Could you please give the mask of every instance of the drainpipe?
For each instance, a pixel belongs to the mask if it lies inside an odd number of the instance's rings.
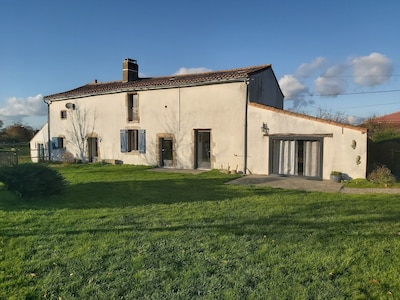
[[[244,132],[244,175],[248,174],[247,173],[247,161],[248,135],[248,112],[249,92],[249,79],[246,79],[245,82],[246,86],[245,113]]]
[[[47,131],[48,137],[48,160],[51,161],[51,149],[52,145],[50,135],[50,107],[51,101],[49,100],[43,99],[44,101],[47,105],[47,117],[48,133]]]

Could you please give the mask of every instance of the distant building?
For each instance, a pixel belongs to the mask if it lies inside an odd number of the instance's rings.
[[[379,117],[374,118],[368,121],[373,122],[379,123],[394,124],[399,124],[400,126],[400,111],[398,112],[397,112],[389,114]]]
[[[365,178],[367,157],[367,138],[366,129],[311,117],[283,110],[283,95],[270,65],[265,65],[222,71],[148,78],[139,78],[139,66],[135,60],[125,59],[123,63],[122,80],[102,83],[96,81],[72,90],[44,97],[49,109],[48,122],[31,141],[31,153],[33,162],[43,159],[60,160],[81,159],[88,162],[102,161],[183,169],[221,169],[254,174],[273,174],[309,177],[319,179],[328,179],[332,170],[340,171],[352,178]]]

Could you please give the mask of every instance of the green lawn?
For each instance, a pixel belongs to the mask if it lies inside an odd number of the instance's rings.
[[[0,299],[400,299],[400,200],[398,195],[363,195],[331,194],[291,191],[260,187],[224,185],[235,176],[213,171],[197,175],[148,171],[145,167],[100,165],[87,165],[53,166],[61,171],[70,183],[64,195],[45,199],[23,200],[0,188]]]

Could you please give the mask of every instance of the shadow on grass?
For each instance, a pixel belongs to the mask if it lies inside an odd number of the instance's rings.
[[[186,179],[179,181],[137,181],[128,190],[126,186],[127,182],[102,183],[75,185],[60,202],[42,203],[35,208],[47,209],[68,208],[77,209],[100,208],[121,208],[147,205],[185,203],[197,201],[217,201],[256,195],[268,197],[270,194],[281,199],[270,201],[266,198],[266,205],[257,204],[260,210],[265,209],[265,212],[256,216],[246,213],[245,202],[240,206],[226,206],[221,214],[200,216],[189,218],[161,214],[158,218],[151,221],[122,213],[111,217],[99,218],[96,226],[74,230],[68,229],[68,226],[53,230],[51,234],[71,235],[109,233],[162,232],[197,231],[197,230],[244,236],[262,237],[272,239],[288,239],[292,242],[296,242],[310,238],[315,241],[320,241],[324,243],[335,237],[343,238],[347,236],[370,237],[377,239],[397,238],[399,233],[400,205],[396,197],[389,196],[366,199],[358,196],[333,200],[315,199],[325,194],[301,192],[267,188],[234,188],[224,185],[216,185],[213,179],[201,179],[204,186],[200,186],[197,179]],[[16,230],[0,230],[1,236],[15,237],[36,235],[43,229],[39,228],[28,231],[22,226]],[[132,193],[131,195],[114,201],[109,197],[115,193],[114,189]],[[83,189],[88,193],[85,201],[67,198]],[[285,202],[282,207],[268,209],[272,205],[277,205],[280,201]],[[196,188],[190,185],[195,183]],[[146,190],[143,194],[140,189]],[[159,190],[156,186],[164,188]],[[182,190],[182,185],[187,188]],[[168,189],[172,192],[167,194]],[[294,200],[297,195],[299,199]],[[97,189],[97,193],[92,192]]]
[[[188,176],[181,178],[172,177],[153,180],[140,180],[124,181],[102,182],[80,183],[69,185],[63,195],[38,198],[26,199],[19,198],[9,192],[0,190],[0,210],[9,211],[28,209],[61,209],[65,208],[74,209],[107,208],[118,208],[147,205],[180,203],[200,201],[221,201],[239,197],[275,194],[287,195],[304,194],[304,192],[298,191],[281,190],[269,188],[258,188],[243,186],[233,186],[224,184],[228,179],[214,178],[206,178],[199,176]]]
[[[100,223],[91,228],[80,229],[72,230],[62,226],[59,229],[55,228],[48,234],[55,235],[65,235],[69,236],[85,234],[93,235],[107,233],[117,233],[115,234],[128,233],[134,235],[139,232],[147,233],[167,233],[197,231],[223,234],[231,234],[239,236],[246,236],[258,238],[264,238],[276,240],[289,239],[291,243],[301,242],[304,239],[311,239],[315,241],[327,242],[338,237],[343,238],[353,236],[360,238],[374,238],[375,240],[393,238],[397,239],[398,235],[398,230],[394,230],[392,225],[399,221],[399,215],[393,212],[389,214],[378,216],[372,216],[367,213],[361,217],[344,219],[331,219],[324,217],[318,220],[302,218],[298,218],[282,213],[277,213],[270,216],[253,219],[240,218],[228,221],[219,219],[195,220],[187,224],[171,225],[175,220],[161,220],[162,225],[151,226],[146,222],[136,221],[131,219],[123,222]],[[26,228],[20,227],[21,228],[10,230],[6,228],[0,231],[0,236],[7,237],[35,236],[42,233],[42,228],[26,230]]]

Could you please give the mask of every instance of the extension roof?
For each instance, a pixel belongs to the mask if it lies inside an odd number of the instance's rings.
[[[120,81],[116,81],[100,83],[94,82],[68,91],[50,95],[44,97],[45,100],[55,101],[76,98],[98,95],[133,91],[151,89],[157,89],[179,87],[185,87],[189,86],[222,83],[233,82],[247,79],[252,74],[271,68],[270,64],[264,65],[250,67],[219,71],[181,75],[175,75],[160,77],[144,78],[140,78],[136,80],[127,82]]]

